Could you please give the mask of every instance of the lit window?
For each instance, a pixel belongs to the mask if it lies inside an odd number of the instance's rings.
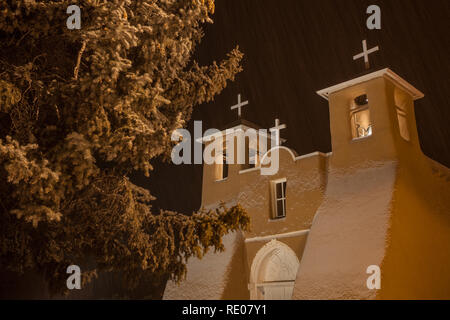
[[[287,183],[286,179],[282,179],[282,180],[273,181],[272,183],[273,203],[273,217],[274,219],[278,219],[282,218],[286,216],[286,191]]]
[[[352,104],[350,113],[352,133],[353,139],[358,139],[368,137],[372,135],[372,125],[370,117],[370,113],[367,95],[364,94],[355,98]]]

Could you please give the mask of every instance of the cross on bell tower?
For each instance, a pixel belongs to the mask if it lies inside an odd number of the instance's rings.
[[[281,145],[281,141],[280,132],[282,129],[286,129],[288,127],[284,124],[280,125],[280,121],[281,120],[277,119],[275,121],[275,126],[271,128],[270,127],[270,132],[275,132],[276,138],[275,142],[276,146],[280,146]]]
[[[373,53],[379,50],[379,46],[377,46],[373,48],[368,50],[367,47],[367,41],[363,39],[362,44],[363,48],[363,52],[359,54],[354,56],[353,58],[354,62],[356,60],[364,57],[364,60],[366,69],[369,69],[370,67],[369,58],[369,54]]]
[[[240,119],[242,115],[242,110],[241,110],[243,106],[245,106],[249,104],[249,103],[248,99],[247,101],[241,102],[241,94],[238,94],[238,104],[235,105],[230,108],[232,110],[238,109],[238,118]]]

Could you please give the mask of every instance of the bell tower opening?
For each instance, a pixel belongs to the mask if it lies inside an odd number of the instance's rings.
[[[227,151],[225,147],[223,147],[222,152],[220,152],[217,156],[215,163],[216,169],[216,175],[215,177],[216,181],[220,181],[225,180],[228,178],[229,172],[229,162],[227,156]]]
[[[369,101],[366,93],[355,98],[351,103],[350,110],[350,114],[352,134],[353,140],[361,139],[366,138],[372,135],[372,126],[370,114]]]
[[[396,87],[394,93],[395,106],[396,110],[400,136],[406,141],[410,141],[410,134],[408,124],[407,116],[407,112],[408,98],[406,93]]]

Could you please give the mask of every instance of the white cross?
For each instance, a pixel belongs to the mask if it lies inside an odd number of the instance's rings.
[[[367,50],[367,41],[365,40],[362,41],[363,48],[363,52],[359,54],[354,56],[353,59],[354,60],[360,59],[360,58],[364,57],[364,61],[365,63],[366,69],[369,69],[370,67],[369,58],[369,54],[373,53],[379,50],[379,47],[377,46],[369,50]]]
[[[275,132],[276,134],[276,140],[275,142],[277,147],[278,146],[281,144],[280,132],[282,129],[286,129],[287,127],[285,124],[281,125],[280,126],[280,121],[281,120],[277,119],[275,121],[275,127],[271,128],[270,129],[271,132]]]
[[[231,110],[238,109],[238,117],[241,118],[242,112],[242,107],[248,105],[249,103],[249,101],[247,101],[241,102],[241,94],[238,94],[238,104],[231,107]]]

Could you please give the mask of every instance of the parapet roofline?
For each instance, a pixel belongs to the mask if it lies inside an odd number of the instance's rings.
[[[263,129],[262,127],[254,123],[249,121],[242,118],[239,119],[221,128],[221,131],[223,131],[230,128],[234,128],[239,126],[241,125],[250,128],[257,129],[255,130]]]
[[[378,78],[383,77],[391,81],[395,85],[401,88],[410,94],[413,98],[413,100],[417,100],[423,98],[425,95],[401,77],[394,72],[388,68],[386,68],[381,70],[341,83],[328,88],[317,91],[317,94],[324,98],[324,99],[329,100],[329,96],[334,93],[361,83],[369,81]]]
[[[252,127],[250,127],[245,124],[238,124],[238,125],[231,127],[229,127],[220,131],[219,132],[226,136],[227,134],[227,130],[229,130],[231,135],[237,133],[235,132],[240,132],[245,134],[246,131],[251,129],[255,130],[257,134],[267,138],[271,139],[271,137],[270,133],[262,134],[261,134],[259,130],[262,130]],[[195,140],[197,143],[201,143],[203,144],[211,141],[216,135],[215,134],[211,134],[200,138],[198,138]],[[284,143],[288,140],[281,138],[280,137],[280,142]]]

